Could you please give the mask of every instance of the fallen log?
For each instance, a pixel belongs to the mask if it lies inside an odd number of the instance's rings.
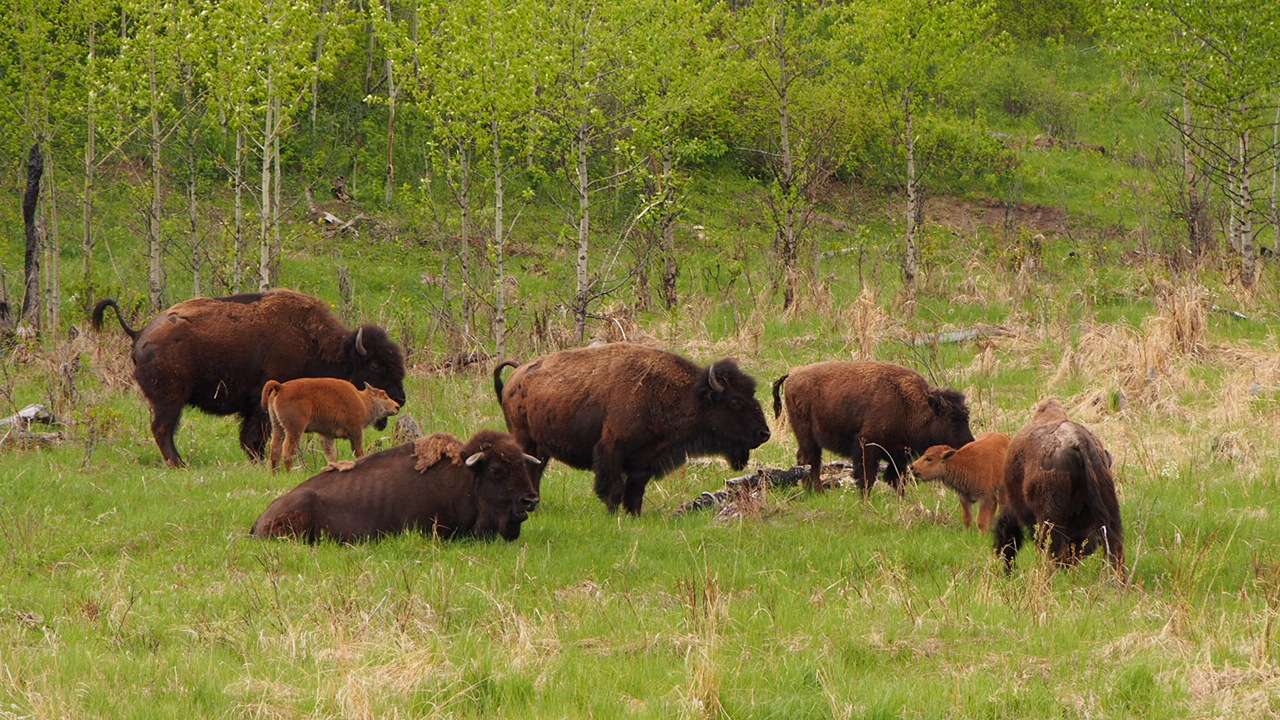
[[[704,492],[698,497],[681,505],[672,513],[672,517],[679,517],[694,511],[720,507],[745,494],[765,488],[787,487],[798,485],[809,473],[809,465],[799,465],[786,469],[763,467],[752,473],[725,480],[725,488],[712,492]],[[852,471],[855,467],[853,463],[841,461],[823,464],[823,475],[837,475]]]
[[[1016,333],[1001,326],[981,326],[963,330],[941,332],[917,336],[912,339],[912,345],[916,347],[952,343],[957,343],[988,336],[1012,337]]]
[[[0,419],[0,428],[28,428],[32,423],[49,424],[55,424],[55,419],[47,407],[39,403],[29,405],[10,416]]]

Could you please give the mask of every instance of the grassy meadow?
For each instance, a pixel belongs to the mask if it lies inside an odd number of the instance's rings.
[[[643,517],[610,516],[591,492],[591,476],[555,463],[543,481],[543,502],[516,542],[442,542],[414,535],[353,546],[255,540],[247,529],[270,501],[323,466],[317,443],[309,443],[303,470],[274,476],[239,453],[233,421],[188,411],[177,441],[190,467],[166,469],[147,430],[148,410],[132,382],[124,333],[84,334],[7,351],[2,382],[7,408],[44,401],[65,421],[65,439],[51,447],[7,446],[0,453],[0,718],[613,718],[1123,718],[1274,717],[1280,710],[1280,534],[1269,515],[1280,512],[1280,375],[1272,268],[1255,294],[1240,295],[1213,266],[1178,276],[1156,262],[1053,240],[1042,246],[1003,245],[991,237],[933,255],[923,290],[912,305],[888,281],[892,268],[848,259],[784,315],[749,265],[717,301],[700,292],[676,310],[639,312],[618,306],[592,329],[600,337],[655,343],[705,363],[732,354],[757,378],[765,407],[769,383],[792,366],[828,358],[877,358],[904,363],[968,395],[975,431],[1020,429],[1037,399],[1054,394],[1100,436],[1114,455],[1132,583],[1120,585],[1096,556],[1070,572],[1055,571],[1028,547],[1009,577],[993,556],[990,537],[963,528],[954,495],[937,485],[910,486],[902,500],[881,483],[865,502],[852,488],[814,496],[793,488],[772,490],[723,509],[672,517],[677,506],[737,474],[718,460],[690,464],[650,486]],[[426,429],[466,435],[483,426],[503,427],[487,363],[448,369],[429,329],[379,293],[364,292],[357,310],[425,341],[412,349],[406,413]],[[753,456],[753,465],[790,466],[796,447],[784,420]],[[973,327],[994,330],[976,341],[916,346],[919,333]],[[365,436],[381,449],[394,441],[390,430]],[[521,352],[549,350],[525,335]],[[695,268],[690,283],[714,281]]]

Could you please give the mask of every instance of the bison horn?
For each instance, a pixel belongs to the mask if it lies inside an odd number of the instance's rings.
[[[358,354],[362,356],[367,356],[368,352],[363,343],[363,326],[357,332],[355,340],[355,349]]]
[[[535,466],[540,466],[543,462],[537,458],[527,454],[524,454],[524,457],[527,462]]]
[[[477,452],[468,457],[465,461],[465,466],[469,468],[473,467],[483,459],[484,452]]]
[[[708,369],[708,381],[712,390],[718,393],[723,391],[724,387],[717,377],[716,374],[714,364]]]

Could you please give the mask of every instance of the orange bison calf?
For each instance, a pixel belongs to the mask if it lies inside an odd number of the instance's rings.
[[[1004,481],[1006,453],[1010,442],[1010,436],[999,432],[987,432],[957,450],[947,445],[939,445],[928,448],[910,467],[915,476],[922,481],[940,481],[959,495],[964,525],[967,529],[973,525],[972,506],[976,501],[979,507],[977,522],[980,531],[987,533],[998,506],[998,496]]]
[[[1009,571],[1024,539],[1024,528],[1033,526],[1038,544],[1046,547],[1056,563],[1068,567],[1100,547],[1106,551],[1115,570],[1123,578],[1125,574],[1123,531],[1109,455],[1095,435],[1082,425],[1068,420],[1063,405],[1055,398],[1040,403],[1030,424],[1015,435],[1009,446],[1006,463],[1004,505],[995,527],[995,549],[1004,559]]]
[[[381,389],[368,385],[362,391],[346,380],[334,378],[299,378],[284,383],[268,380],[262,391],[261,404],[268,411],[272,427],[270,462],[272,470],[277,470],[282,458],[286,469],[290,470],[303,436],[307,431],[320,434],[325,457],[332,463],[338,461],[335,438],[344,437],[349,438],[356,459],[364,457],[363,428],[398,412],[399,404]]]
[[[487,539],[496,535],[511,541],[519,537],[521,526],[540,502],[530,474],[540,463],[526,454],[507,433],[483,429],[465,443],[448,433],[438,433],[366,457],[361,460],[327,468],[272,502],[252,526],[251,534],[258,537],[293,536],[314,543],[326,537],[346,542],[416,530],[444,538],[472,537]]]

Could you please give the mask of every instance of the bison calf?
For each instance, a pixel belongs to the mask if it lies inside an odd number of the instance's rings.
[[[575,468],[595,471],[595,492],[611,513],[621,505],[631,514],[640,514],[646,485],[683,464],[688,456],[723,455],[735,470],[746,466],[750,451],[770,438],[768,423],[755,396],[756,382],[728,358],[704,368],[674,353],[627,343],[616,343],[553,353],[517,367],[504,387],[502,369],[517,363],[503,362],[494,369],[494,386],[511,433],[526,451],[544,461],[554,457]]]
[[[368,385],[362,391],[346,380],[332,378],[300,378],[283,383],[273,380],[266,381],[260,403],[268,411],[272,427],[270,462],[272,470],[277,470],[282,458],[287,471],[292,469],[292,463],[304,434],[311,431],[320,435],[324,453],[330,464],[337,461],[335,438],[344,437],[349,439],[356,459],[364,457],[363,428],[398,412],[399,404],[381,389]]]
[[[1048,550],[1056,563],[1068,567],[1100,547],[1104,548],[1117,574],[1124,576],[1123,530],[1108,453],[1095,435],[1082,425],[1068,420],[1063,405],[1055,398],[1040,403],[1030,424],[1013,437],[1008,450],[1005,469],[1005,505],[995,526],[995,549],[1004,559],[1009,571],[1024,539],[1024,528],[1034,527],[1037,542]]]
[[[939,445],[928,448],[910,467],[914,475],[921,481],[940,481],[958,494],[965,528],[973,526],[972,505],[976,502],[979,507],[977,522],[980,531],[987,532],[998,506],[998,499],[1004,480],[1006,454],[1010,441],[1010,436],[999,432],[987,432],[957,450],[947,445]]]
[[[880,458],[888,460],[886,479],[902,495],[901,474],[907,470],[908,452],[919,453],[934,445],[962,446],[974,440],[969,425],[969,412],[963,395],[955,390],[932,388],[919,372],[888,362],[827,361],[795,368],[773,383],[775,417],[781,413],[784,382],[787,414],[798,443],[797,462],[811,468],[807,484],[810,490],[821,490],[821,456],[824,448],[846,456],[861,466],[856,468],[864,495],[869,493],[878,473]]]
[[[331,466],[272,502],[252,526],[253,536],[294,536],[314,543],[323,538],[351,541],[415,530],[447,538],[464,537],[517,539],[524,521],[540,502],[529,472],[538,466],[538,460],[526,455],[507,433],[484,429],[466,442],[446,433],[438,433],[366,457],[341,470]]]

